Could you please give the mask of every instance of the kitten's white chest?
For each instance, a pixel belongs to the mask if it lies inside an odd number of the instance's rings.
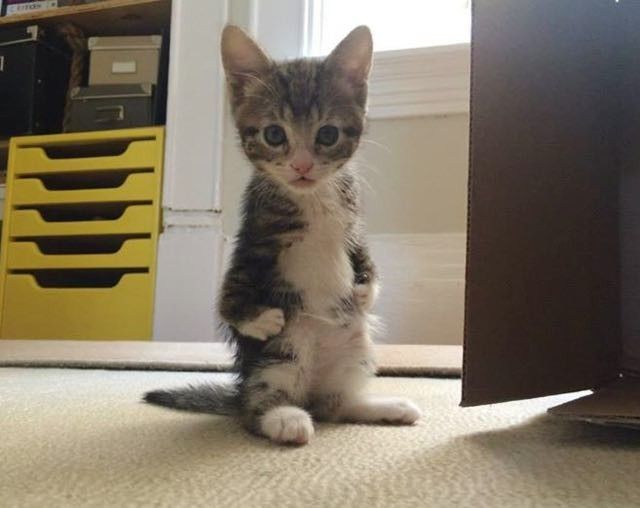
[[[333,204],[329,202],[322,205],[309,206],[302,210],[308,226],[301,241],[296,241],[279,256],[279,268],[284,278],[302,293],[305,310],[325,317],[339,303],[340,299],[350,296],[352,288],[353,271],[346,249],[345,231],[347,219],[338,203]]]

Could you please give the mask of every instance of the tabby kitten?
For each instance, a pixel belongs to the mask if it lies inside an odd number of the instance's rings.
[[[222,58],[229,86],[233,114],[244,152],[256,168],[244,195],[243,219],[219,301],[219,312],[236,349],[237,382],[230,386],[212,385],[146,393],[145,401],[178,409],[239,416],[249,430],[279,443],[306,444],[314,433],[313,418],[320,420],[379,423],[412,424],[421,416],[417,407],[409,401],[397,398],[371,398],[362,391],[374,371],[370,337],[370,310],[378,292],[375,270],[365,243],[360,212],[358,182],[354,168],[348,164],[359,143],[364,124],[367,94],[367,82],[372,60],[372,38],[367,26],[356,27],[324,60],[302,59],[275,64],[241,29],[228,25],[222,33]]]

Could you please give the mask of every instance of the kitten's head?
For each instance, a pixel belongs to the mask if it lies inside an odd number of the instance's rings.
[[[255,167],[288,188],[297,192],[311,192],[330,179],[349,159],[357,148],[364,124],[367,94],[367,81],[372,61],[372,38],[368,27],[362,26],[355,29],[324,59],[302,59],[276,64],[241,29],[229,25],[223,31],[221,44],[222,58],[229,86],[233,113],[244,151]]]

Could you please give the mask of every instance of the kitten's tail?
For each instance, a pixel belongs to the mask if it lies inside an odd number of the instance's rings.
[[[165,390],[157,390],[148,392],[143,396],[143,400],[148,403],[169,408],[186,411],[224,415],[236,415],[239,409],[237,388],[233,385],[204,384],[198,386],[190,385],[184,388]]]

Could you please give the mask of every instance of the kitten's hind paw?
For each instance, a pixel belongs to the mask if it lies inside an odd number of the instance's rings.
[[[262,417],[260,423],[262,433],[267,437],[276,443],[283,444],[302,445],[307,444],[314,433],[313,423],[309,414],[302,409],[294,406],[280,406],[267,411]]]
[[[238,327],[238,331],[243,335],[265,341],[270,337],[279,334],[285,326],[285,320],[283,310],[276,308],[272,308],[266,310],[261,313],[254,319],[243,323]]]

